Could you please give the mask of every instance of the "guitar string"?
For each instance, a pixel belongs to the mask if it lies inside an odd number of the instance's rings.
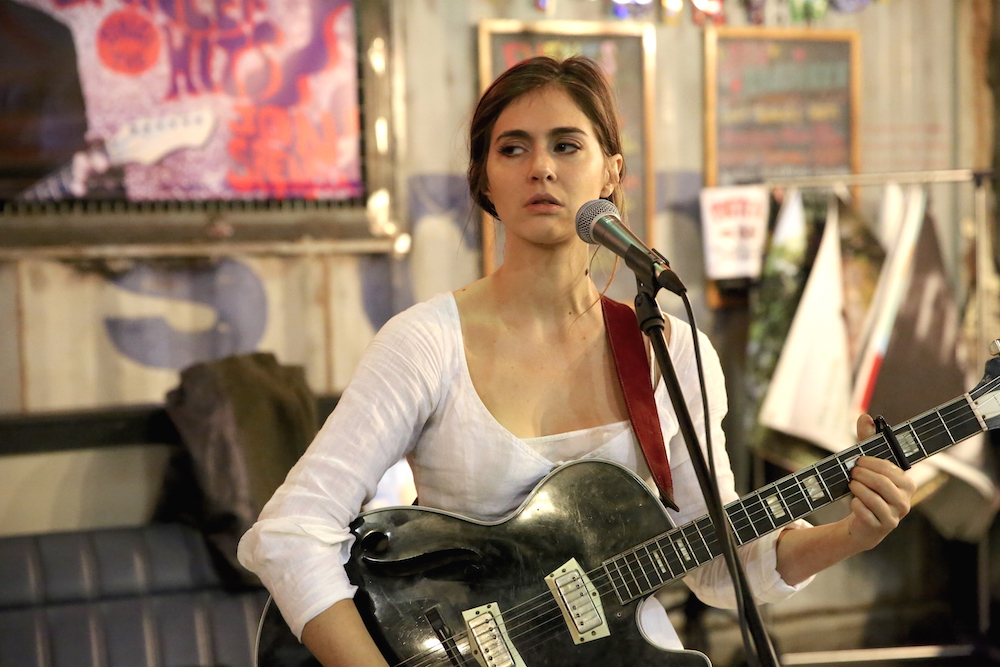
[[[637,553],[640,549],[645,548],[647,552],[646,556],[648,566],[642,569],[644,576],[649,584],[653,585],[651,589],[641,593],[630,601],[649,593],[689,572],[696,567],[706,563],[718,556],[712,548],[712,544],[718,546],[716,535],[710,535],[707,541],[696,523],[702,519],[698,519],[678,528],[674,528],[667,533],[653,538],[642,544],[632,548],[605,561],[622,560],[630,553],[636,553],[636,562],[641,564],[642,556]],[[680,574],[673,575],[670,568],[671,578],[654,585],[646,573],[653,564],[648,549],[650,545],[655,545],[656,549],[662,552],[663,548],[659,543],[669,536],[678,534],[685,537],[683,531],[692,527],[698,531],[701,540],[710,557],[688,569],[682,569]],[[515,638],[524,639],[533,629],[536,633],[532,645],[537,645],[538,640],[547,640],[544,636],[562,627],[558,622],[563,619],[561,610],[550,593],[543,593],[511,608],[508,612],[516,612],[504,615],[504,623],[508,628],[507,633],[512,643]],[[844,475],[843,462],[839,460],[843,453],[828,458],[792,475],[785,479],[770,484],[755,492],[746,498],[735,501],[730,506],[734,509],[743,509],[751,522],[751,526],[756,534],[755,520],[744,507],[736,507],[746,505],[744,501],[759,498],[768,487],[775,487],[780,497],[782,492],[778,486],[782,481],[786,481],[790,478],[796,478],[801,474],[814,468],[819,472],[818,466],[823,463],[833,466],[838,464],[831,469],[839,471],[840,475]],[[870,439],[859,443],[848,450],[856,449],[863,455],[877,456],[885,454],[879,458],[889,458],[893,453],[890,447],[886,444],[884,439],[874,436]],[[618,590],[611,576],[602,574],[607,571],[603,565],[586,573],[591,582],[602,597],[606,594]],[[930,429],[925,429],[922,435],[918,433],[918,440],[930,439],[948,431],[944,422],[939,427],[935,421],[935,426]],[[530,613],[536,620],[527,631],[518,634],[517,630],[528,623],[513,623],[518,619]],[[427,655],[432,652],[445,652],[443,647],[439,647],[414,656],[398,664],[404,665],[422,656],[437,661],[437,656]],[[537,622],[539,611],[545,606],[554,607],[554,613],[548,620],[541,623]],[[948,414],[936,409],[923,416],[929,416],[935,412],[943,417],[969,407],[967,403],[958,403]],[[461,632],[449,638],[457,644],[466,642],[471,649],[471,643],[467,632]],[[971,419],[965,419],[952,423],[953,427],[960,427],[972,422],[978,422],[974,412]],[[1000,378],[995,378],[976,390],[981,389],[988,391],[1000,383]],[[788,522],[782,523],[772,529],[767,529],[758,536],[771,532],[791,521],[791,518]],[[760,510],[754,510],[754,516],[759,517],[764,515],[765,511],[762,505]],[[639,589],[643,590],[634,574],[628,565],[633,580]],[[422,667],[428,663],[414,663],[409,667]],[[543,626],[556,623],[556,627],[545,630]],[[865,445],[874,445],[875,449],[865,450]],[[838,484],[849,479],[846,475],[843,480],[839,480],[833,483]],[[736,523],[734,516],[729,515],[730,522]],[[914,419],[906,423],[916,429],[913,423]],[[442,659],[451,661],[446,654]],[[521,642],[522,646],[526,649],[525,643]],[[773,522],[769,517],[769,521],[773,526]],[[463,662],[467,661],[463,655]],[[925,458],[930,455],[925,453]],[[537,634],[540,629],[542,634]]]

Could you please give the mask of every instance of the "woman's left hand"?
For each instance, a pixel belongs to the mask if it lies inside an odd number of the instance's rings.
[[[863,456],[856,461],[852,471],[852,478],[849,487],[854,496],[851,501],[851,514],[846,518],[848,538],[855,542],[858,550],[870,549],[880,543],[899,523],[902,518],[908,514],[916,485],[902,469],[892,462],[875,457]],[[864,414],[857,419],[857,430],[859,442],[875,434],[874,422],[870,415]]]

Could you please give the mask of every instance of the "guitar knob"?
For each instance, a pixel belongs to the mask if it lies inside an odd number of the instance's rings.
[[[1000,356],[1000,339],[994,339],[989,346],[989,351],[991,355],[995,357]]]
[[[361,548],[365,553],[372,554],[381,554],[386,552],[389,547],[389,539],[388,535],[380,531],[373,530],[362,537],[360,543]]]

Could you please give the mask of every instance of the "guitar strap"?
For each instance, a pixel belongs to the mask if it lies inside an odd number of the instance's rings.
[[[604,319],[620,384],[622,388],[631,423],[664,504],[674,510],[678,509],[673,499],[672,478],[655,401],[646,347],[634,311],[628,306],[602,295],[601,300]]]

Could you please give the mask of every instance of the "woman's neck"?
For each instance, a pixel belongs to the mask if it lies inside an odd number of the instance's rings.
[[[536,246],[528,244],[521,244],[515,247],[507,246],[504,263],[492,274],[491,280],[495,297],[500,308],[515,307],[522,315],[538,319],[551,319],[563,321],[567,315],[575,318],[592,307],[600,296],[588,273],[589,259],[586,244],[574,243],[563,246]]]

